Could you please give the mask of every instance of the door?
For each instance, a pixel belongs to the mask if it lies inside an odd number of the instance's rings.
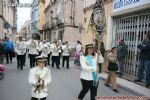
[[[143,39],[144,34],[149,33],[150,35],[150,14],[144,14],[140,15],[137,15],[125,17],[117,18],[113,19],[113,30],[112,45],[113,45],[117,46],[118,42],[120,39],[124,39],[125,42],[128,47],[128,52],[125,61],[125,67],[124,72],[127,76],[128,75],[132,77],[135,77],[137,72],[137,67],[139,63],[139,52],[140,52],[137,48],[137,46]]]

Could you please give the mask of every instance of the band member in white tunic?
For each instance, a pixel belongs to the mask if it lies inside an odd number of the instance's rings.
[[[24,59],[24,55],[26,51],[26,48],[23,44],[22,38],[20,37],[19,36],[19,41],[16,41],[15,50],[15,51],[17,54],[17,69],[21,68],[19,69],[23,70]]]
[[[59,64],[60,63],[59,58],[59,50],[60,48],[56,41],[54,41],[52,47],[52,68],[54,68],[54,62],[56,65],[57,69],[60,69]]]
[[[48,86],[51,82],[52,81],[51,77],[51,73],[50,69],[45,67],[45,63],[44,63],[46,59],[44,59],[39,56],[36,58],[37,66],[31,69],[30,70],[29,76],[28,79],[30,85],[31,83],[32,88],[32,92],[31,90],[32,95],[31,100],[46,100],[46,99],[48,95]]]
[[[62,45],[63,57],[62,66],[63,68],[66,60],[67,65],[66,66],[66,68],[70,69],[69,68],[69,60],[71,49],[68,43],[68,41],[65,41],[64,45]]]
[[[42,51],[40,56],[41,56],[46,59],[48,58],[49,48],[47,45],[46,41],[44,39],[43,43],[43,47],[42,45],[41,51]],[[47,65],[47,61],[45,61],[45,67]]]
[[[25,38],[23,38],[22,41],[23,41],[23,45],[25,49],[24,53],[25,51],[24,55],[23,60],[23,64],[25,67],[26,63],[25,65],[26,61],[26,55],[28,46],[27,42]]]
[[[38,41],[33,39],[31,40],[30,40],[28,44],[29,50],[30,64],[30,68],[35,67],[35,58],[39,53],[38,54],[38,49],[39,45],[38,47]]]

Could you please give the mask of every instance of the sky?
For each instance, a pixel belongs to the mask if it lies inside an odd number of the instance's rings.
[[[17,22],[18,30],[19,32],[21,28],[21,27],[24,23],[25,22],[28,20],[30,20],[30,15],[31,11],[29,10],[32,8],[22,7],[21,9],[21,7],[17,9],[18,11],[17,10],[18,18]],[[30,3],[33,1],[31,0],[19,0],[20,3]]]

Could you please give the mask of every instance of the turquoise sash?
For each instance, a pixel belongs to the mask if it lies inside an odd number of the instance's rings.
[[[90,55],[88,55],[87,54],[86,59],[88,63],[88,66],[91,67],[95,66],[94,65],[92,59]],[[96,72],[92,72],[92,74],[91,72],[93,80],[96,80]]]

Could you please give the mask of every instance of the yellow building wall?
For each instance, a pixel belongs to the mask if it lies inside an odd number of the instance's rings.
[[[86,10],[86,13],[83,15],[85,16],[83,24],[83,28],[84,28],[82,36],[82,41],[83,47],[87,44],[89,43],[93,43],[94,38],[94,34],[93,34],[91,29],[90,28],[90,24],[89,26],[90,22],[90,18],[93,10],[91,9]]]
[[[43,30],[43,26],[45,23],[45,17],[46,17],[44,12],[45,8],[45,2],[43,2],[40,0],[39,9],[38,23],[37,24],[38,30]]]

